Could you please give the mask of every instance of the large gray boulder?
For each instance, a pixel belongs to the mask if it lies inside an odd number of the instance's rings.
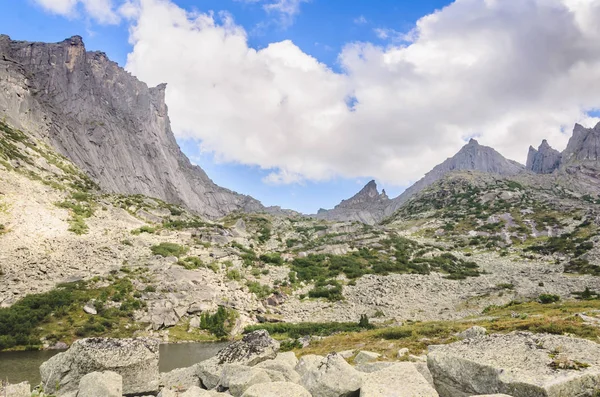
[[[301,357],[295,367],[296,372],[301,376],[302,376],[308,372],[315,370],[324,362],[325,358],[324,356],[316,355],[306,355]]]
[[[319,365],[308,370],[302,377],[300,384],[310,392],[313,396],[326,397],[346,397],[355,396],[361,387],[362,381],[361,373],[348,364],[342,357],[335,353],[331,353]]]
[[[166,389],[186,390],[195,386],[201,387],[201,383],[196,366],[176,369],[169,372],[163,373],[160,374],[160,386]]]
[[[17,384],[12,385],[10,384],[2,387],[0,381],[0,397],[31,397],[31,388],[29,382],[24,382]]]
[[[267,360],[256,365],[254,368],[258,368],[279,373],[287,382],[298,383],[300,382],[300,376],[290,364],[291,363],[280,360]]]
[[[122,376],[114,372],[108,371],[103,372],[94,372],[83,376],[79,383],[79,389],[77,397],[122,397],[122,393],[123,385]]]
[[[112,371],[122,376],[123,382],[123,394],[133,394],[154,393],[158,391],[159,377],[158,365],[159,353],[159,341],[145,338],[133,339],[88,338],[76,341],[68,350],[53,357],[41,365],[40,370],[43,385],[47,394],[56,393],[60,396],[77,389],[81,378],[87,374],[100,371]]]
[[[249,366],[253,366],[263,361],[276,358],[279,350],[279,342],[270,337],[267,331],[263,330],[259,330],[244,336],[241,341],[234,342],[218,352],[216,356],[197,364],[197,373],[204,386],[209,389],[215,388],[219,382],[224,364],[236,364]]]
[[[272,383],[266,383],[256,384],[249,387],[242,396],[243,397],[311,397],[311,394],[305,389],[297,384],[286,382],[274,382]]]
[[[428,357],[428,367],[433,377],[436,388],[441,397],[463,397],[481,394],[507,394],[514,397],[569,397],[592,396],[595,391],[600,389],[600,345],[591,341],[571,337],[543,334],[538,335],[527,332],[515,332],[505,335],[494,335],[466,340],[443,346],[430,346]]]
[[[438,393],[417,370],[412,363],[404,362],[395,364],[384,369],[370,373],[364,376],[362,386],[360,390],[360,397],[438,397]]]
[[[269,375],[265,370],[236,364],[226,364],[223,369],[219,384],[219,389],[226,390],[235,397],[240,397],[251,385],[262,383],[270,383],[271,379]]]

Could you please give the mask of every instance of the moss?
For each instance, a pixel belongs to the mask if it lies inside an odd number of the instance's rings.
[[[159,255],[157,256],[167,257],[171,256],[180,257],[188,251],[188,248],[174,243],[165,242],[155,245],[150,248],[153,255]]]

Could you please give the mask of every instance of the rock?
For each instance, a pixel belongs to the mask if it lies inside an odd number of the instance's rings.
[[[200,328],[200,318],[198,317],[194,317],[190,320],[189,324],[189,328],[191,329],[195,329]]]
[[[191,367],[176,369],[169,372],[160,374],[160,385],[166,389],[175,388],[179,390],[186,390],[194,386],[201,386],[201,382],[198,374],[196,365]]]
[[[234,364],[226,364],[223,369],[219,384],[219,389],[224,389],[229,391],[229,393],[235,397],[240,397],[251,385],[262,383],[270,383],[271,379],[265,370],[258,368]]]
[[[325,359],[325,357],[317,355],[307,355],[300,358],[295,368],[296,372],[301,376],[302,376],[308,372],[316,369]]]
[[[91,315],[96,315],[97,313],[97,311],[95,307],[94,302],[88,302],[83,308],[84,312]]]
[[[559,168],[562,156],[560,152],[550,147],[547,141],[544,139],[537,150],[530,146],[527,159],[526,168],[531,171],[541,174],[549,174],[558,168]]]
[[[256,365],[254,368],[259,368],[280,373],[283,377],[285,381],[295,383],[300,383],[300,375],[295,371],[294,367],[290,365],[286,362],[282,360],[267,360]]]
[[[82,377],[87,374],[99,371],[114,371],[123,377],[123,394],[131,394],[154,393],[158,390],[159,377],[158,366],[159,341],[145,338],[133,339],[88,338],[76,341],[67,351],[56,355],[41,365],[40,370],[42,382],[45,386],[45,393],[53,393],[57,385],[59,387],[60,395],[76,390]]]
[[[420,356],[409,354],[408,356],[408,360],[412,362],[425,362],[427,361],[427,357],[425,356]]]
[[[368,373],[376,372],[389,367],[395,364],[396,363],[390,362],[385,362],[381,361],[383,362],[375,362],[367,363],[355,366],[355,369],[361,372]]]
[[[0,396],[5,397],[31,397],[31,388],[29,382],[22,382],[22,383],[11,385],[10,384],[2,387],[0,383]]]
[[[209,389],[216,387],[219,382],[223,365],[228,363],[252,366],[257,364],[263,361],[276,358],[279,347],[279,343],[270,337],[267,331],[263,330],[259,330],[251,333],[244,336],[241,341],[234,342],[218,352],[216,356],[202,362],[197,365],[199,377],[204,385]]]
[[[356,370],[351,366],[340,356],[335,353],[331,353],[317,366],[312,368],[302,375],[301,383],[313,396],[326,397],[349,397],[355,394],[361,387],[362,380],[361,373]]]
[[[486,335],[487,334],[487,330],[483,327],[479,326],[474,326],[457,334],[458,339],[471,339],[481,337]]]
[[[295,354],[296,353],[289,351],[291,352],[288,352],[278,353],[274,361],[283,363],[288,365],[292,368],[295,368],[299,361]]]
[[[436,388],[442,397],[460,397],[481,394],[505,393],[514,397],[551,396],[569,397],[591,395],[595,390],[600,388],[600,345],[587,340],[562,336],[543,334],[538,335],[527,332],[515,332],[505,335],[494,335],[465,340],[448,345],[429,347],[428,367],[433,377]]]
[[[404,357],[411,351],[407,348],[402,348],[398,350],[398,352],[397,357],[400,358]]]
[[[228,396],[228,394],[220,393],[213,391],[205,390],[197,386],[193,386],[184,392],[179,392],[174,390],[164,389],[159,393],[157,397],[213,397]]]
[[[426,362],[413,362],[412,364],[416,369],[426,380],[433,388],[434,386],[433,378],[430,371],[429,370]]]
[[[122,376],[114,372],[108,371],[103,372],[94,372],[84,375],[79,382],[79,391],[76,397],[122,397],[123,381]]]
[[[69,344],[68,346],[65,342],[59,341],[52,346],[47,349],[52,350],[65,350],[69,348]]]
[[[297,384],[286,382],[274,382],[272,383],[268,383],[256,384],[249,387],[241,397],[311,397],[311,394],[305,389]]]
[[[363,364],[370,362],[376,361],[381,355],[377,353],[373,352],[365,351],[360,351],[356,356],[354,359],[354,363],[358,365]]]
[[[369,374],[363,377],[363,382],[360,391],[360,397],[386,397],[390,396],[399,397],[438,397],[438,393],[435,390],[416,369],[412,363],[398,363],[386,368]]]

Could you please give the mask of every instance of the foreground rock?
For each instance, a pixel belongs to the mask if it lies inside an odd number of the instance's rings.
[[[76,397],[122,397],[122,376],[114,372],[107,371],[105,372],[93,372],[82,377],[79,384],[79,390]]]
[[[215,388],[219,383],[223,368],[225,364],[236,364],[248,366],[253,366],[264,361],[276,358],[279,350],[279,342],[270,337],[267,331],[259,330],[244,336],[241,341],[235,342],[218,352],[216,356],[202,362],[197,365],[197,373],[199,378],[204,386],[209,389]]]
[[[340,355],[333,353],[327,356],[320,364],[307,370],[302,377],[301,383],[313,396],[326,397],[348,397],[356,395],[361,387],[362,381],[361,373],[348,364]]]
[[[3,387],[1,385],[1,378],[0,381],[0,396],[5,397],[31,397],[31,388],[29,382],[23,382],[18,384],[12,385],[7,385]]]
[[[429,384],[425,378],[420,374],[412,363],[405,362],[392,365],[363,377],[363,383],[360,392],[360,397],[386,397],[390,396],[399,397],[438,397],[438,393]]]
[[[297,384],[286,382],[274,382],[272,383],[265,383],[253,385],[246,390],[242,397],[283,397],[281,396],[290,397],[311,397],[311,394],[305,389]]]
[[[526,332],[514,332],[506,335],[494,335],[466,340],[443,346],[430,346],[428,357],[428,366],[432,374],[435,386],[441,397],[460,397],[481,394],[507,394],[514,397],[569,397],[592,396],[600,387],[600,345],[590,341],[562,336],[543,334],[538,335]]]
[[[158,368],[159,350],[159,341],[151,339],[118,339],[90,338],[76,341],[68,351],[59,354],[42,364],[40,371],[45,393],[63,395],[78,389],[80,381],[85,375],[99,371],[111,371],[121,375],[123,383],[122,390],[123,394],[133,394],[154,393],[158,392],[159,374]]]

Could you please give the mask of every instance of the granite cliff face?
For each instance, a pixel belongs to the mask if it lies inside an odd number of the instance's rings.
[[[380,195],[376,182],[373,180],[364,186],[362,190],[349,199],[343,201],[331,210],[320,210],[316,216],[319,219],[333,220],[358,221],[368,224],[375,224],[381,220],[385,210],[390,201],[384,189]]]
[[[456,171],[465,171],[469,170],[500,175],[515,175],[525,170],[523,165],[505,158],[493,148],[481,145],[473,138],[457,154],[435,167],[422,178],[410,187],[406,191],[396,198],[389,200],[386,194],[385,199],[378,199],[371,192],[372,200],[366,200],[365,190],[372,191],[372,186],[376,187],[374,180],[358,194],[349,200],[344,200],[331,211],[322,211],[316,216],[324,219],[337,220],[359,220],[365,223],[374,224],[391,215],[416,194],[440,179],[447,174]],[[371,188],[367,189],[370,184]]]
[[[537,150],[530,146],[527,159],[526,168],[531,171],[540,174],[550,174],[559,168],[562,156],[561,153],[551,147],[545,138]]]
[[[201,168],[192,164],[179,148],[171,130],[165,98],[166,84],[151,88],[108,59],[103,52],[87,52],[80,36],[75,36],[60,43],[52,44],[12,41],[8,36],[0,35],[0,114],[12,124],[38,135],[88,173],[104,191],[127,194],[142,194],[185,206],[198,213],[210,217],[219,217],[236,210],[255,211],[263,208],[260,202],[248,196],[241,195],[216,185]]]

